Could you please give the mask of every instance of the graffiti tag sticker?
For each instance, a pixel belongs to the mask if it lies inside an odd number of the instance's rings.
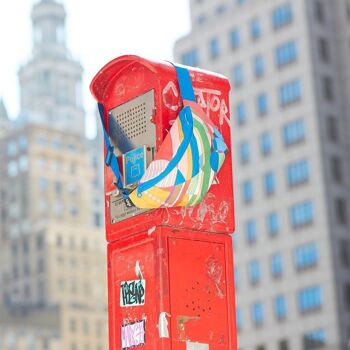
[[[122,281],[120,287],[120,307],[136,306],[145,305],[145,301],[146,281],[143,279],[139,279],[141,280]]]
[[[133,323],[121,325],[121,344],[122,350],[125,350],[140,346],[145,345],[145,320],[140,320],[142,321],[137,321]]]

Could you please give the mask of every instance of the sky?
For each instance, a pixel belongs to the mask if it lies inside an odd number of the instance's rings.
[[[190,32],[189,5],[189,0],[104,0],[94,1],[56,0],[64,4],[67,14],[66,30],[67,34],[67,45],[74,58],[80,61],[84,68],[83,87],[83,92],[87,115],[91,119],[96,105],[88,90],[90,81],[100,68],[109,61],[116,57],[126,54],[135,54],[158,60],[173,60],[173,47],[176,40]],[[17,73],[20,66],[26,63],[31,58],[32,44],[32,29],[30,16],[32,7],[39,0],[0,0],[0,42],[2,47],[0,57],[0,95],[4,100],[11,118],[15,118],[19,112],[19,90]]]

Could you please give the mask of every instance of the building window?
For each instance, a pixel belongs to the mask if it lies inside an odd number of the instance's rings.
[[[244,125],[247,121],[247,113],[246,106],[244,102],[239,102],[236,107],[236,116],[237,124],[240,125]]]
[[[338,128],[337,121],[333,116],[332,118],[331,116],[327,118],[327,126],[326,128],[327,132],[328,140],[332,142],[338,142]]]
[[[345,225],[347,224],[348,220],[347,206],[346,199],[342,198],[336,198],[335,201],[335,210],[336,220],[338,224]]]
[[[250,25],[250,33],[251,39],[256,40],[261,37],[261,26],[260,22],[258,18],[255,18],[251,20]]]
[[[263,94],[260,94],[256,99],[256,103],[257,111],[260,116],[263,116],[267,114],[268,110],[268,103],[267,96],[264,92]]]
[[[286,318],[287,310],[286,300],[284,296],[283,295],[279,295],[275,297],[274,302],[274,309],[276,318],[280,320]]]
[[[313,286],[315,287],[310,287],[301,289],[298,293],[298,303],[299,311],[303,313],[311,312],[320,309],[322,306],[323,301],[322,300],[322,291],[321,287],[317,286]]]
[[[242,313],[240,307],[236,307],[236,325],[238,330],[240,330],[242,327],[243,321],[242,317]]]
[[[219,42],[217,38],[212,38],[209,43],[209,47],[210,57],[213,59],[217,59],[220,54],[220,49]]]
[[[290,41],[288,42],[283,44],[277,47],[275,51],[275,58],[277,67],[280,68],[292,63],[296,61],[297,59],[297,49],[295,41]]]
[[[344,290],[344,294],[345,304],[348,311],[350,311],[350,285],[348,282],[346,285],[345,283]]]
[[[7,168],[7,173],[9,177],[16,177],[18,174],[18,169],[17,162],[15,161],[10,161],[9,163],[8,161]]]
[[[318,45],[319,57],[320,57],[322,62],[326,63],[330,62],[330,53],[329,44],[326,38],[319,38],[318,41]]]
[[[264,175],[264,181],[263,179],[264,185],[264,191],[267,196],[270,196],[274,194],[275,192],[275,177],[273,172],[269,172]]]
[[[198,50],[195,48],[193,48],[191,49],[183,54],[182,53],[181,60],[182,64],[189,66],[194,66],[194,67],[199,65],[199,57]]]
[[[343,239],[339,241],[339,257],[343,267],[348,268],[350,267],[350,242],[347,240]]]
[[[230,33],[230,45],[231,49],[235,49],[239,48],[240,44],[240,37],[239,30],[237,29],[233,29]]]
[[[305,138],[305,132],[304,121],[300,119],[286,124],[283,128],[283,141],[285,146],[288,146],[302,142]]]
[[[253,62],[253,68],[254,74],[256,78],[262,78],[260,77],[264,76],[265,68],[264,61],[262,55],[258,55],[254,57]]]
[[[289,350],[289,344],[287,339],[283,339],[279,341],[278,344],[278,350]]]
[[[17,153],[17,143],[14,141],[10,141],[7,145],[7,155],[10,157],[12,157],[16,155]]]
[[[330,167],[332,175],[333,181],[336,183],[341,184],[343,181],[343,164],[341,158],[336,156],[332,156],[330,159]]]
[[[197,18],[197,22],[200,26],[201,25],[207,22],[208,19],[206,15],[203,14],[201,15]]]
[[[303,339],[303,349],[306,350],[311,350],[323,348],[326,346],[326,334],[324,330],[323,329],[319,329],[317,330],[311,331],[304,334]]]
[[[252,320],[255,326],[262,326],[262,325],[264,321],[264,314],[263,305],[261,302],[257,302],[252,305],[251,310],[252,316]]]
[[[99,213],[94,213],[94,223],[95,227],[101,227],[102,225],[101,214]]]
[[[246,141],[244,141],[240,143],[239,148],[239,158],[241,163],[244,164],[249,162],[250,160],[250,147],[248,142]]]
[[[322,24],[325,23],[325,13],[324,4],[322,0],[314,0],[314,4],[315,18],[318,22]]]
[[[280,86],[279,91],[279,100],[281,107],[286,107],[297,102],[301,100],[301,84],[299,80],[295,80],[286,83]]]
[[[290,220],[292,227],[296,229],[310,224],[313,222],[314,212],[313,203],[310,201],[304,201],[306,202],[299,203],[295,205],[290,208]]]
[[[237,88],[243,85],[244,78],[243,75],[243,68],[242,64],[237,64],[233,69],[233,82],[235,87]]]
[[[250,283],[254,285],[259,283],[261,278],[260,265],[258,261],[256,260],[254,260],[248,263],[248,271],[249,279]]]
[[[291,6],[290,2],[275,9],[272,13],[272,28],[276,30],[286,26],[291,23],[293,19],[293,15]]]
[[[303,160],[295,162],[294,162],[288,165],[286,169],[286,172],[287,182],[290,188],[291,187],[296,186],[309,181],[309,164],[307,160]]]
[[[279,253],[275,253],[271,258],[271,274],[273,278],[278,278],[282,276],[283,272],[283,264],[282,255]]]
[[[29,164],[28,157],[25,155],[21,155],[18,160],[18,167],[21,172],[26,172],[28,170]]]
[[[260,135],[259,144],[260,142],[260,149],[261,153],[263,156],[267,156],[271,154],[272,150],[272,143],[271,134],[268,132],[264,132],[264,133]]]
[[[253,186],[251,181],[249,180],[247,180],[243,183],[242,188],[242,195],[244,203],[247,204],[251,203],[253,200]]]
[[[255,243],[257,238],[257,228],[256,221],[254,220],[248,220],[245,225],[246,241],[250,244]]]
[[[245,0],[236,0],[236,2],[238,5],[242,5],[247,1]]]
[[[294,251],[294,262],[296,269],[301,270],[307,269],[316,266],[318,262],[318,252],[316,243],[312,242],[314,243],[305,244],[297,247]]]
[[[38,179],[38,183],[40,191],[45,192],[48,188],[48,180],[45,178],[41,177]]]
[[[219,5],[216,9],[216,11],[215,9],[217,15],[221,15],[225,13],[227,10],[227,9],[226,5],[223,4]]]
[[[334,90],[334,86],[332,78],[328,77],[324,77],[322,81],[323,95],[324,99],[329,102],[333,102],[335,97]]]
[[[277,213],[276,212],[272,212],[267,215],[266,220],[267,226],[267,230],[270,236],[274,236],[278,234],[279,230],[279,218]]]

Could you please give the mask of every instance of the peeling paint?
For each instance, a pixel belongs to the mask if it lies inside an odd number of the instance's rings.
[[[135,273],[137,277],[141,280],[145,279],[143,277],[143,276],[141,268],[138,260],[137,259],[135,266]]]
[[[187,343],[186,341],[186,350],[209,350],[209,344],[205,343],[192,342],[188,341]]]
[[[166,312],[162,312],[159,314],[158,327],[159,337],[162,338],[169,338],[168,322],[167,317],[172,317]]]
[[[196,317],[183,315],[179,315],[178,317],[177,315],[177,325],[179,333],[179,340],[182,341],[186,341],[185,328],[185,323],[189,322],[190,321],[196,321],[200,320],[200,317]]]
[[[156,230],[156,226],[151,227],[148,231],[148,235],[150,235]]]
[[[210,256],[207,260],[206,264],[207,270],[207,275],[211,281],[215,284],[217,291],[217,295],[220,299],[224,297],[224,293],[220,285],[223,271],[223,267],[219,264],[218,260],[213,256]]]

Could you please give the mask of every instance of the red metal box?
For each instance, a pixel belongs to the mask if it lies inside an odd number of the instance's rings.
[[[91,90],[96,100],[104,106],[105,113],[104,122],[120,159],[135,147],[146,147],[150,160],[157,151],[182,107],[175,67],[169,62],[158,63],[135,56],[122,56],[110,62],[96,75],[91,84]],[[157,225],[164,225],[211,232],[230,234],[234,231],[234,214],[232,170],[230,117],[229,96],[230,86],[227,78],[217,74],[193,68],[188,66],[197,101],[218,128],[224,139],[229,151],[225,161],[213,185],[201,203],[194,207],[189,207],[149,210],[142,210],[135,208],[127,208],[113,183],[113,172],[105,166],[106,235],[109,242],[137,233],[144,227],[151,227]]]
[[[187,230],[185,231],[163,226],[152,228],[141,233],[109,244],[108,251],[109,313],[110,350],[138,348],[148,350],[165,349],[180,350],[236,350],[235,317],[232,244],[231,236],[203,233]]]

